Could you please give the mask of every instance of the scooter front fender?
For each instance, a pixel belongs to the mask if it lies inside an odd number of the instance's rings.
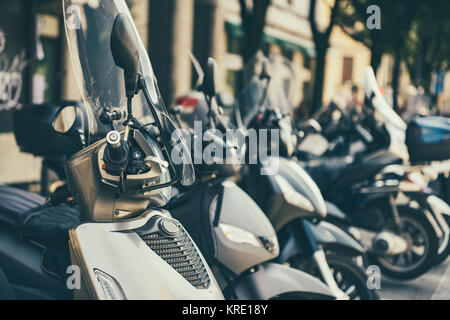
[[[317,246],[321,246],[325,251],[329,250],[349,257],[355,257],[365,255],[366,251],[362,245],[346,232],[340,228],[330,223],[323,221],[317,224],[314,224],[307,221],[303,222],[308,224],[308,228],[311,232],[310,236],[311,236]],[[282,263],[289,262],[294,257],[300,255],[311,254],[310,250],[302,237],[294,233],[295,228],[291,228],[287,237],[288,239],[282,243],[279,257],[277,258],[277,262]]]
[[[421,211],[432,226],[438,238],[442,237],[444,233],[448,233],[448,225],[444,217],[444,216],[450,216],[450,209],[446,203],[438,198],[432,194],[427,192],[403,192],[408,197],[409,201],[409,205],[419,205],[422,209]]]
[[[325,284],[312,276],[303,272],[280,264],[269,263],[265,263],[257,267],[256,271],[247,274],[237,279],[233,285],[235,297],[240,300],[266,300],[278,298],[293,299],[303,299],[307,300],[320,299],[335,299],[335,297]]]
[[[355,257],[363,255],[367,252],[366,251],[363,246],[350,235],[346,232],[340,228],[330,223],[324,221],[317,224],[311,224],[310,228],[313,234],[316,239],[316,243],[323,247],[324,251],[331,250],[335,253],[351,257]]]

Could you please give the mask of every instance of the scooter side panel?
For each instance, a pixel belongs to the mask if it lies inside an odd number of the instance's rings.
[[[62,299],[67,298],[67,293],[63,283],[62,283],[42,270],[41,262],[42,258],[42,249],[30,243],[19,238],[17,234],[0,227],[0,241],[3,245],[0,248],[0,266],[13,286],[22,286],[24,294],[28,291],[26,288],[39,288],[47,293],[41,299],[50,298],[57,298]],[[32,295],[37,296],[40,294],[36,292]],[[22,298],[28,298],[25,296]]]
[[[271,263],[266,263],[258,267],[257,271],[246,275],[238,279],[234,284],[235,293],[238,299],[247,299],[266,300],[281,297],[286,298],[309,299],[333,299],[335,298],[326,285],[314,277],[303,272],[283,265]]]

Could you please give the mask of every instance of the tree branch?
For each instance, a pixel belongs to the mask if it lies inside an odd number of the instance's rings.
[[[317,26],[315,18],[316,12],[316,0],[310,0],[310,5],[308,18],[313,36],[313,38],[317,39],[318,31]]]
[[[340,0],[335,0],[335,2],[331,12],[330,21],[329,25],[326,31],[325,32],[326,36],[329,37],[335,24],[336,18],[338,14],[339,10],[339,8]]]

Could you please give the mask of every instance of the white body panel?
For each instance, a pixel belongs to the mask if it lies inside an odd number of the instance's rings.
[[[219,223],[218,227],[213,227],[215,242],[217,249],[217,259],[234,273],[239,274],[264,262],[269,261],[277,257],[279,253],[279,247],[276,234],[270,222],[262,211],[252,199],[241,189],[233,182],[227,181],[222,184],[224,189]],[[252,239],[255,244],[251,244],[248,240],[238,241],[239,234],[233,241],[231,237],[226,235],[221,225],[231,226],[238,229]],[[211,211],[211,221],[213,221],[216,209],[214,205]],[[269,243],[272,249],[268,250],[262,240],[263,239]]]
[[[117,281],[126,298],[132,300],[160,300],[171,299],[180,300],[189,299],[200,300],[223,299],[222,294],[214,278],[205,261],[204,262],[210,276],[211,282],[209,289],[196,289],[168,264],[147,246],[136,232],[125,232],[145,225],[148,220],[155,215],[171,216],[166,212],[154,211],[148,213],[137,219],[124,222],[112,223],[85,223],[70,232],[71,251],[73,264],[78,264],[82,272],[85,288],[80,288],[91,298],[104,299],[103,290],[94,272],[97,269],[108,275]]]

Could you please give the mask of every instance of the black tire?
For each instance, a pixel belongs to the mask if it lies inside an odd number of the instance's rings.
[[[442,251],[437,253],[434,264],[436,266],[440,264],[446,260],[450,254],[450,239],[446,239],[447,243],[445,249]],[[450,227],[450,217],[446,216],[444,217],[447,223]]]
[[[426,272],[435,264],[435,260],[439,249],[439,237],[438,239],[432,226],[420,210],[405,206],[398,206],[400,218],[405,223],[414,223],[423,229],[423,235],[426,242],[424,255],[416,266],[401,270],[389,264],[383,256],[374,254],[370,256],[372,264],[379,266],[382,273],[391,278],[401,280],[410,280],[420,276]],[[395,257],[387,257],[390,259],[395,259]]]
[[[331,253],[327,253],[326,258],[329,266],[332,271],[336,281],[340,289],[348,294],[351,300],[379,300],[380,296],[378,290],[369,288],[367,284],[368,276],[364,270],[360,267],[350,258],[341,256]],[[308,273],[322,280],[323,280],[318,267],[314,261],[309,261],[303,270]],[[294,268],[300,264],[291,264]],[[352,286],[354,286],[354,290],[350,291]]]

